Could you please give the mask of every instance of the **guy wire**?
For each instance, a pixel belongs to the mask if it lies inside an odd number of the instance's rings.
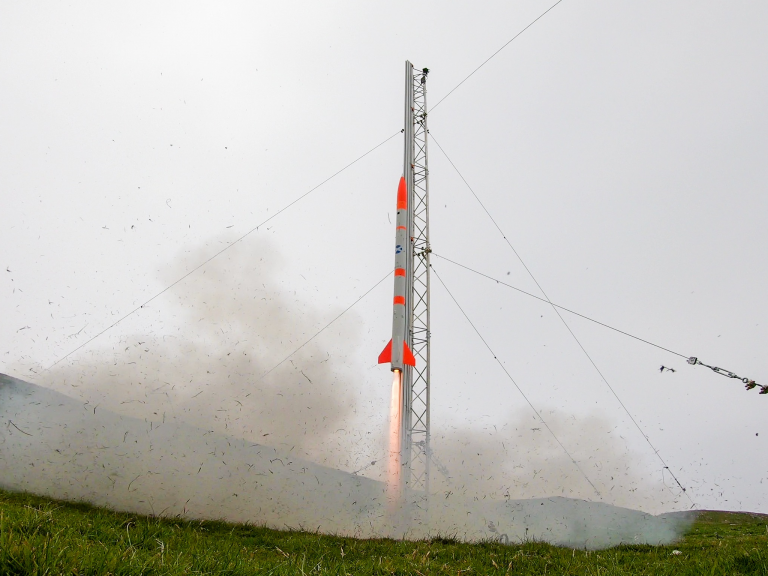
[[[461,268],[521,293],[525,295],[543,302],[548,303],[555,307],[614,331],[649,345],[670,353],[681,357],[687,360],[689,356],[684,355],[619,329],[555,303],[550,302],[544,298],[540,297],[483,273],[470,267],[450,259],[432,251],[432,255],[442,259]]]
[[[557,306],[553,304],[541,286],[488,210],[434,136],[431,132],[432,139],[470,191],[487,215],[491,221],[539,289],[546,300],[551,306],[563,324],[611,392],[664,467],[668,471],[679,487],[691,502],[695,504],[686,489],[671,470],[643,430],[603,374],[560,313]]]
[[[428,110],[430,112],[446,99],[457,89],[487,63],[498,54],[512,42],[516,39],[532,26],[539,20],[564,0],[558,0],[558,1],[541,14],[524,28],[510,39],[477,67],[467,76],[452,89]]]
[[[351,162],[288,204],[241,236],[228,244],[223,248],[169,285],[137,307],[132,310],[79,346],[57,360],[43,371],[48,371],[59,363],[75,353],[135,313],[179,283],[232,247],[243,240],[259,228],[306,197],[332,179],[401,133],[398,131]]]
[[[565,447],[523,391],[491,348],[488,343],[468,316],[440,276],[432,264],[430,267],[444,288],[483,343],[496,361],[539,419],[562,449],[600,498],[602,497],[599,491],[567,449]]]

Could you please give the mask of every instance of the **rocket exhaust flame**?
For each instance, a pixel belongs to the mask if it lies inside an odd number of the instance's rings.
[[[402,387],[402,372],[399,370],[393,370],[393,377],[390,408],[389,437],[389,448],[387,482],[387,490],[388,500],[391,507],[396,507],[400,499],[401,485],[401,472],[400,443]]]

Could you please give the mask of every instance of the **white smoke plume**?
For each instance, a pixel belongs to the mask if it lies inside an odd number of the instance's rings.
[[[383,462],[366,472],[372,479],[350,474],[358,464],[386,451],[386,414],[381,414],[381,430],[365,430],[360,421],[370,416],[360,405],[355,367],[314,339],[264,378],[260,378],[336,315],[320,303],[298,297],[280,286],[280,258],[264,244],[211,261],[189,284],[180,284],[161,305],[141,312],[144,330],[97,340],[90,348],[45,374],[44,388],[6,377],[0,379],[0,484],[7,488],[88,501],[120,509],[291,526],[364,536],[389,535],[416,537],[450,533],[466,538],[542,539],[575,546],[599,547],[623,542],[669,542],[679,534],[679,522],[613,506],[674,508],[676,500],[662,484],[639,476],[630,456],[605,430],[608,424],[596,417],[578,420],[554,414],[547,419],[557,434],[576,439],[574,455],[600,491],[603,503],[588,503],[581,499],[599,500],[573,464],[527,414],[520,413],[492,428],[433,431],[433,447],[441,466],[433,468],[433,497],[427,512],[421,495],[408,497],[416,506],[405,509],[406,523],[387,517],[385,487],[373,478],[384,470]],[[352,312],[332,330],[348,357],[355,358],[360,326]],[[172,281],[210,254],[201,249],[167,268],[161,281]]]

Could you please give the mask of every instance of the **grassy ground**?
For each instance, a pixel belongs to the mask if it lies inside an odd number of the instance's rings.
[[[434,574],[528,574],[533,575],[556,574],[631,574],[676,575],[755,574],[768,576],[768,516],[718,512],[703,512],[689,533],[674,546],[623,546],[596,552],[574,550],[537,543],[507,546],[495,543],[465,544],[446,539],[416,542],[385,540],[361,540],[214,522],[195,522],[147,517],[112,512],[80,504],[58,502],[33,496],[0,491],[0,575],[117,574],[178,575],[197,574],[383,574],[429,575]]]

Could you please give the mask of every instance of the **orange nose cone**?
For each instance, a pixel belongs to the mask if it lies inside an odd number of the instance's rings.
[[[403,210],[407,209],[407,186],[404,177],[401,177],[398,188],[397,199],[397,210]]]

